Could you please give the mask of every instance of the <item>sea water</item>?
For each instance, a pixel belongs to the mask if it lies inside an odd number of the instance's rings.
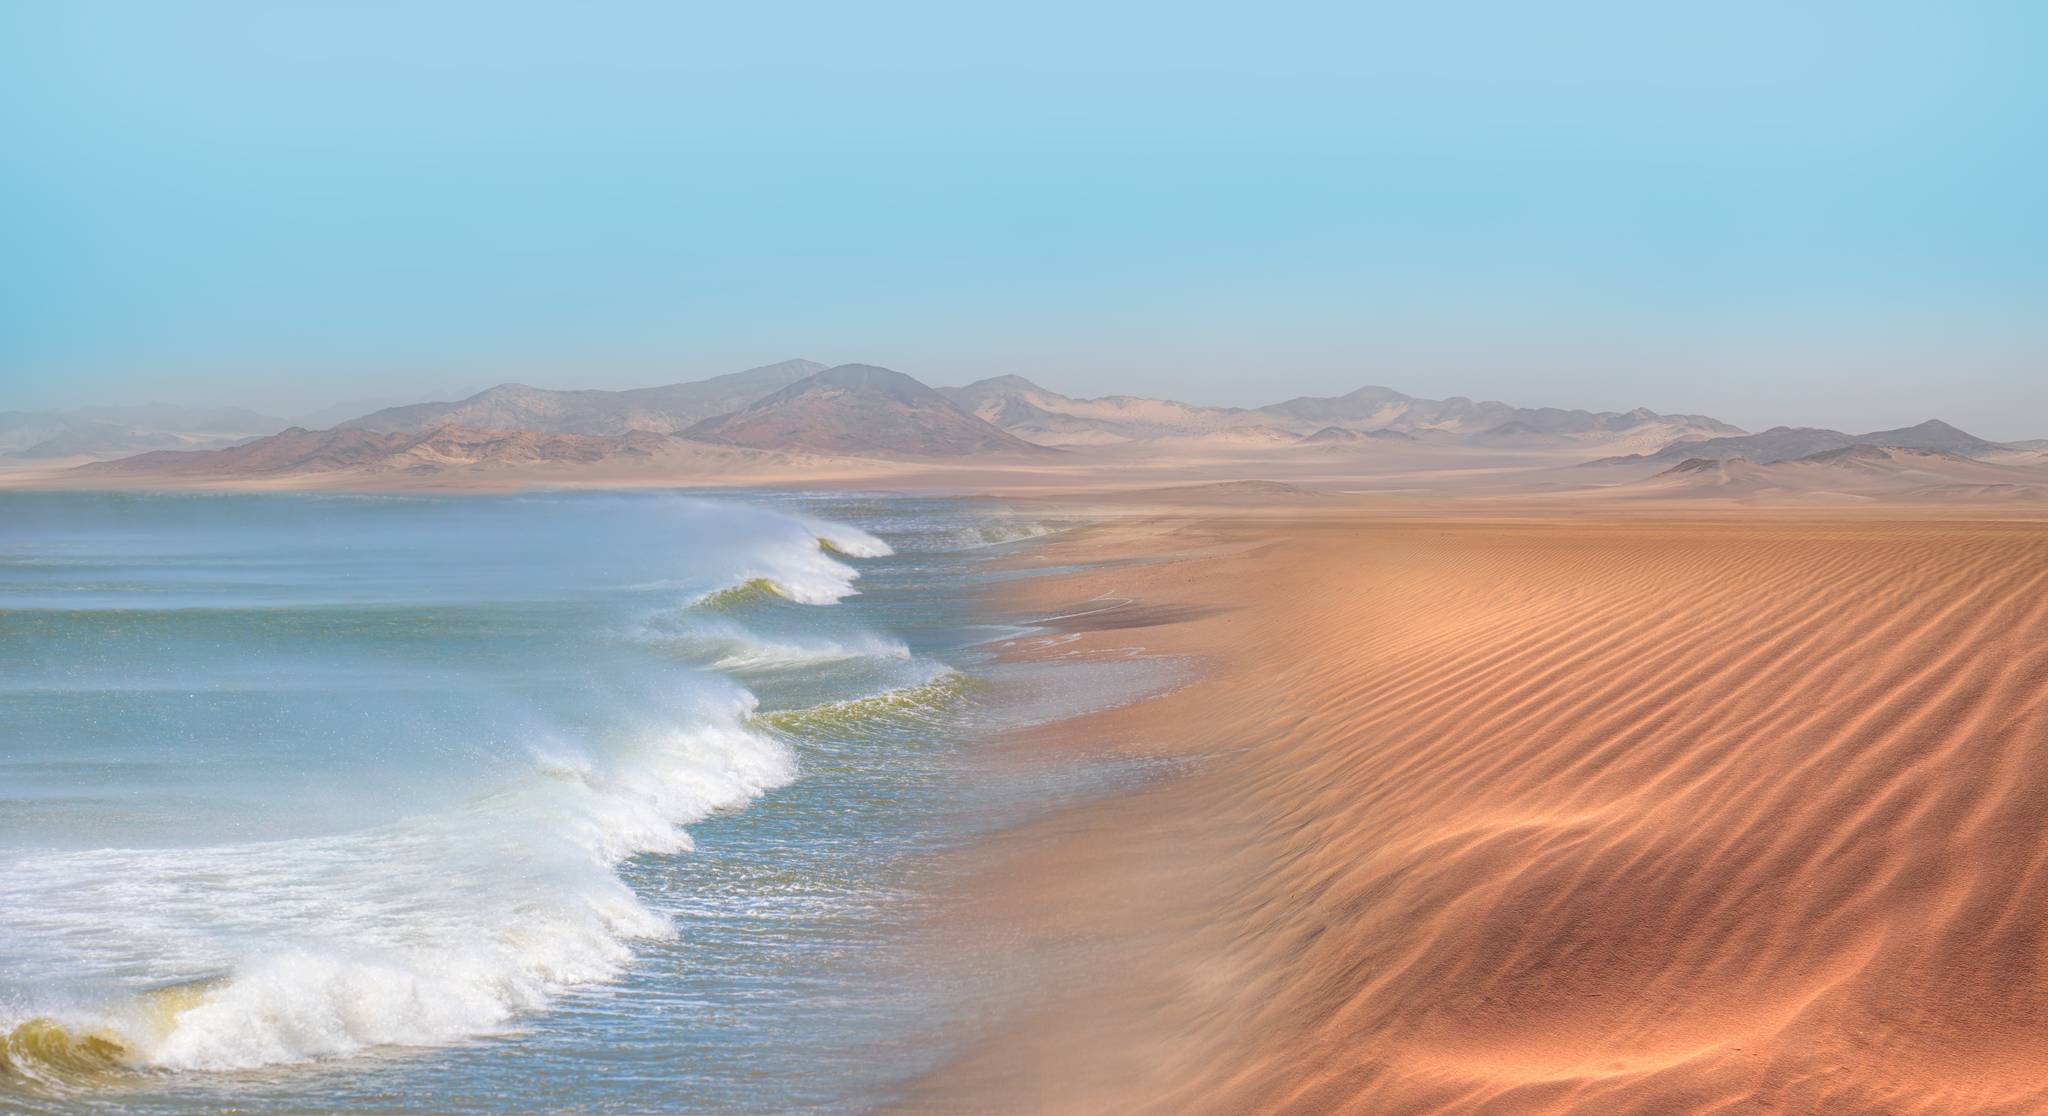
[[[591,493],[471,496],[0,494],[0,1108],[40,1111],[858,1111],[946,1053],[947,1018],[973,1008],[922,983],[900,947],[918,911],[913,864],[1001,810],[960,762],[994,727],[1069,713],[1165,682],[1141,661],[1076,668],[1003,666],[971,601],[990,548],[1058,526],[944,501]]]

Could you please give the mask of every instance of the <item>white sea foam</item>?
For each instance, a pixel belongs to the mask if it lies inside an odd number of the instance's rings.
[[[689,727],[650,732],[606,761],[556,750],[538,754],[533,769],[501,790],[453,811],[341,837],[179,850],[109,850],[35,857],[0,872],[0,925],[45,942],[62,941],[87,968],[138,968],[161,981],[222,972],[176,1011],[154,1010],[150,997],[55,988],[40,1001],[0,1006],[0,1036],[31,1017],[52,1018],[74,1034],[115,1038],[134,1064],[173,1069],[236,1069],[335,1055],[383,1044],[431,1044],[495,1031],[569,987],[610,979],[629,958],[631,940],[669,935],[669,922],[642,903],[614,872],[627,856],[688,850],[684,825],[794,779],[795,759],[784,746],[744,725],[754,701],[732,688],[701,698]]]

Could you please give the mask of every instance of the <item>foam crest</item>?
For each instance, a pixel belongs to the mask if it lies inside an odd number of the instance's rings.
[[[828,552],[855,558],[872,558],[885,557],[895,553],[889,544],[874,535],[851,526],[809,516],[796,516],[798,520],[808,525],[815,534],[819,548]]]
[[[740,573],[733,581],[742,587],[759,585],[791,601],[811,605],[831,604],[856,593],[857,570],[838,558],[877,558],[894,553],[887,543],[859,529],[808,516],[791,515],[792,524],[805,535],[778,539],[776,545],[760,558],[758,566]]]

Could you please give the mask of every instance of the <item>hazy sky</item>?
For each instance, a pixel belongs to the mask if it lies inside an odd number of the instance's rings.
[[[551,386],[622,387],[692,378],[791,357],[882,363],[939,384],[1013,371],[1074,393],[1136,392],[1243,405],[1379,382],[1421,395],[1463,394],[1526,403],[1707,412],[1753,428],[1784,421],[1864,430],[1938,415],[1992,437],[2048,436],[2048,7],[2040,4],[1526,4],[559,4],[94,4],[56,1],[0,6],[0,409],[146,400],[247,404],[289,415],[344,399],[417,397],[515,379]]]

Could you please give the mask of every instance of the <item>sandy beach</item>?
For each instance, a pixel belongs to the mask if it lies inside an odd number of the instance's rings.
[[[1366,1113],[2017,1112],[2048,1108],[2048,996],[2040,985],[2048,907],[2048,800],[2037,775],[2048,754],[2048,519],[1930,510],[1390,514],[1347,498],[1237,506],[1191,493],[1173,507],[1139,508],[1041,548],[1031,560],[1082,570],[1012,583],[1003,611],[1055,619],[1023,655],[1175,654],[1200,663],[1201,680],[1168,696],[1053,726],[1008,742],[1020,759],[1051,751],[1178,757],[1184,772],[1000,835],[972,853],[946,929],[1024,987],[991,1034],[916,1088],[903,1107],[912,1112],[1362,1112]]]

